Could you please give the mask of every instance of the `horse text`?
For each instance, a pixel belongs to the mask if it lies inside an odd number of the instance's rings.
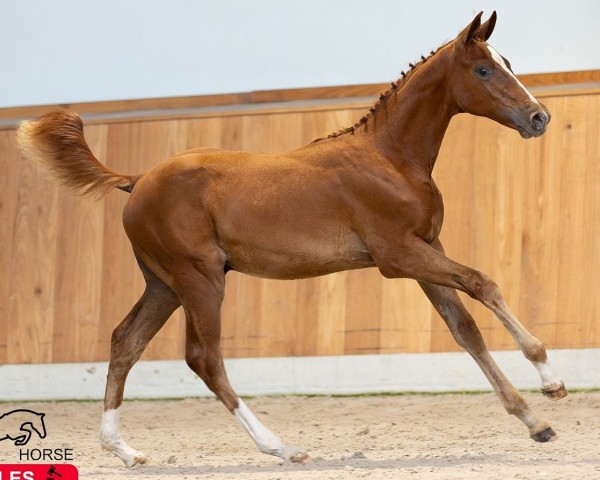
[[[20,449],[19,454],[19,460],[22,461],[73,461],[73,448],[66,448],[62,449]]]

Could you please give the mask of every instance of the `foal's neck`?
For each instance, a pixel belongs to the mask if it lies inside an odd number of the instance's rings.
[[[447,88],[447,75],[451,60],[448,49],[442,49],[411,71],[398,90],[388,100],[383,108],[379,109],[366,127],[365,133],[371,138],[377,149],[383,153],[399,168],[409,168],[431,175],[445,133],[451,119],[459,110]]]

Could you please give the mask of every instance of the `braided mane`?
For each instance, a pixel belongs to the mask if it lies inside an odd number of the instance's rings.
[[[407,81],[413,74],[415,70],[425,63],[442,48],[448,44],[444,44],[434,51],[432,50],[428,57],[421,56],[421,60],[415,64],[409,62],[409,68],[408,72],[401,71],[401,77],[395,82],[391,82],[390,89],[380,94],[377,101],[361,119],[352,126],[342,129],[330,134],[326,137],[321,137],[316,139],[311,143],[315,143],[325,139],[335,138],[348,133],[353,134],[357,129],[365,126],[370,118],[383,106],[385,105],[390,98],[395,97],[398,92],[405,85]]]

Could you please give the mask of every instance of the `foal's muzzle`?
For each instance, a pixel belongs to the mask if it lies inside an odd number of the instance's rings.
[[[545,133],[548,124],[551,118],[550,114],[544,107],[536,105],[534,108],[529,107],[526,116],[527,120],[516,123],[517,129],[523,138],[539,137]]]

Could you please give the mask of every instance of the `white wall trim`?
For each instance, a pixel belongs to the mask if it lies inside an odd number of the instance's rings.
[[[418,392],[487,391],[491,389],[485,378],[472,359],[465,353],[429,353],[425,354],[399,354],[233,359],[226,360],[227,372],[234,388],[242,396],[293,394],[348,394]],[[82,399],[103,399],[107,369],[107,362],[93,363],[44,364],[32,365],[0,365],[0,401],[51,400]],[[203,384],[189,369],[183,361],[141,361],[131,370],[125,392],[126,398],[177,398],[212,395]],[[587,389],[600,388],[600,349],[575,349],[571,350],[552,350],[548,352],[551,363],[569,388]],[[541,381],[532,365],[517,351],[493,352],[498,364],[518,389],[538,389]]]

